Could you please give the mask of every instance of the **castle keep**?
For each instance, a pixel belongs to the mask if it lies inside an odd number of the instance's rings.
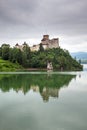
[[[43,35],[43,37],[40,44],[36,45],[33,45],[33,47],[31,47],[31,51],[38,51],[41,43],[43,47],[45,49],[47,49],[51,48],[49,49],[54,48],[58,48],[59,46],[59,38],[57,38],[49,39],[49,35]]]
[[[59,39],[58,38],[54,38],[50,40],[49,37],[49,35],[43,35],[43,39],[41,40],[42,46],[43,44],[44,49],[53,48],[58,48],[59,46]]]
[[[31,51],[38,51],[40,46],[41,43],[43,47],[46,51],[46,49],[59,48],[59,38],[57,38],[49,39],[49,35],[43,35],[43,37],[40,44],[34,45],[31,47],[30,48]],[[25,44],[21,45],[17,44],[16,45],[15,47],[21,49],[22,51],[22,49],[24,45]]]

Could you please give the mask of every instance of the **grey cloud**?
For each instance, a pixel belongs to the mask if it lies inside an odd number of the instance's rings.
[[[6,23],[7,22],[9,24],[26,24],[26,22],[27,20],[30,24],[30,20],[32,23],[33,12],[34,12],[37,5],[37,3],[33,1],[29,0],[23,0],[25,1],[21,0],[23,1],[19,0],[12,0],[14,1],[10,0],[5,1],[7,0],[1,0],[0,3],[0,17],[1,21]]]
[[[28,26],[27,25],[31,27],[31,25],[35,25],[36,26],[40,25],[41,26],[45,24],[45,25],[50,26],[58,26],[63,24],[63,27],[65,24],[65,26],[69,24],[71,25],[76,24],[81,24],[87,22],[86,5],[87,4],[86,0],[74,0],[76,1],[70,0],[61,0],[59,3],[59,0],[46,0],[42,1],[38,0],[23,0],[25,1],[17,0],[1,0],[0,7],[0,11],[1,21],[10,24],[20,24],[18,25],[22,24],[26,26]]]
[[[53,34],[58,35],[77,36],[82,36],[87,34],[87,0],[0,0],[0,37],[4,38],[8,37],[12,38],[17,37],[21,38],[29,35],[30,36],[40,35],[40,33],[44,33],[46,29],[49,33]]]

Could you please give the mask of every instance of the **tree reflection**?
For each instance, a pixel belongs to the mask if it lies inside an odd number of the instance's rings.
[[[12,89],[17,92],[21,91],[25,94],[30,90],[32,89],[34,92],[39,92],[41,95],[44,101],[48,101],[49,99],[49,97],[54,97],[58,98],[59,94],[59,92],[60,88],[66,86],[67,88],[69,83],[72,79],[73,78],[77,77],[74,75],[65,75],[51,74],[51,76],[49,72],[49,74],[26,74],[10,75],[0,75],[0,90],[1,88],[2,92],[6,92],[11,90]]]

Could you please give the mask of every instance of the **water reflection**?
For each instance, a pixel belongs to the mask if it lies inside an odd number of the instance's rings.
[[[17,92],[21,91],[25,94],[29,92],[31,90],[33,90],[35,92],[39,92],[43,99],[43,101],[49,101],[49,97],[53,97],[58,98],[59,96],[59,92],[60,88],[64,87],[64,86],[68,87],[69,82],[74,78],[77,76],[73,75],[54,75],[50,73],[52,72],[48,72],[48,74],[36,74],[38,75],[32,74],[27,74],[11,75],[0,75],[0,88],[2,92],[7,92],[8,90],[8,92],[12,89]]]

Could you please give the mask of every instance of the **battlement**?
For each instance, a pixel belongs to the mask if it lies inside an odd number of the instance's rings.
[[[59,38],[57,38],[49,39],[49,35],[43,35],[43,39],[41,40],[41,44],[42,44],[44,49],[55,48],[59,48]]]
[[[40,41],[44,41],[49,40],[49,35],[43,35],[43,39]]]

